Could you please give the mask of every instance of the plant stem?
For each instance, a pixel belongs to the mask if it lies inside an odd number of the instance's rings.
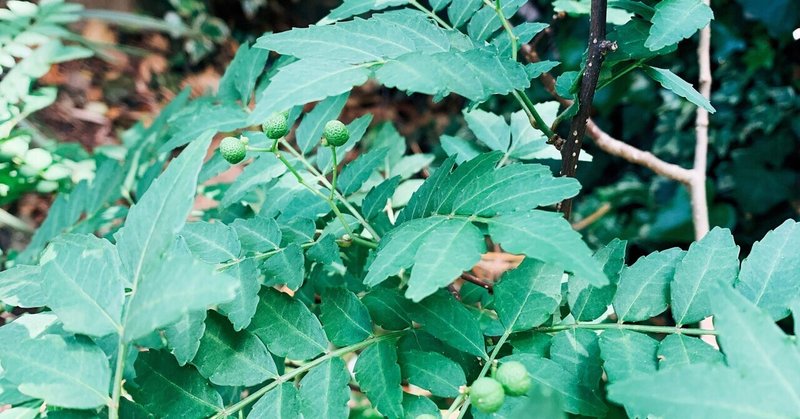
[[[699,336],[708,335],[718,335],[717,330],[712,330],[693,328],[682,328],[674,326],[661,326],[615,323],[575,323],[577,324],[559,325],[538,327],[531,330],[542,333],[550,333],[575,329],[604,330],[614,329],[619,330],[628,330],[649,333],[674,334],[693,335]]]
[[[435,12],[426,8],[416,0],[410,0],[409,3],[413,6],[419,10],[423,12],[435,21],[441,26],[446,29],[453,30],[453,27],[440,18]]]
[[[124,374],[125,358],[126,360],[129,345],[124,341],[124,333],[121,333],[118,341],[118,348],[112,392],[111,404],[108,408],[108,419],[117,419],[119,416],[119,403],[121,395],[123,374]]]
[[[457,409],[461,404],[463,402],[466,400],[468,394],[466,392],[464,393],[460,393],[453,402],[444,415],[443,418],[447,418],[449,419],[451,416]]]
[[[334,199],[336,190],[337,182],[338,163],[337,156],[336,147],[331,147],[332,159],[332,178],[330,192],[330,196],[329,198],[332,202]]]
[[[502,25],[504,29],[507,33],[511,41],[512,57],[513,61],[517,61],[518,51],[518,40],[517,36],[513,32],[513,28],[504,14],[499,0],[497,0],[493,3],[489,0],[484,0],[484,3],[489,7],[493,8],[501,21]]]
[[[351,240],[355,243],[360,245],[371,249],[375,249],[378,247],[378,243],[376,243],[372,241],[367,240],[358,236],[351,236]]]
[[[406,332],[406,329],[401,331],[392,332],[382,335],[373,337],[361,342],[335,350],[329,353],[300,366],[297,368],[278,377],[271,383],[259,389],[230,407],[224,409],[211,417],[211,419],[222,419],[238,412],[248,405],[254,402],[265,394],[279,385],[292,379],[332,358],[338,357],[367,347],[373,344],[400,336]]]
[[[477,378],[484,377],[491,368],[497,356],[505,343],[511,334],[512,330],[510,326],[499,339],[494,348],[487,361],[480,372]],[[462,407],[460,408],[459,419],[463,418],[471,402],[468,397],[464,403]]]
[[[557,134],[550,129],[538,112],[530,99],[524,92],[517,91],[513,93],[519,102],[529,115],[535,120],[536,124],[535,128],[537,128],[545,134],[550,142],[554,141],[557,136]]]

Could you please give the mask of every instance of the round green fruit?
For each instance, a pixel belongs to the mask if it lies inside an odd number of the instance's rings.
[[[246,146],[241,139],[233,137],[226,137],[220,142],[219,151],[224,159],[231,164],[237,164],[244,160],[246,156]]]
[[[474,381],[469,391],[470,401],[478,410],[484,413],[493,413],[499,410],[504,401],[505,395],[502,384],[493,378],[486,377],[482,377]]]
[[[525,367],[522,363],[515,361],[510,361],[502,364],[500,366],[497,370],[495,376],[496,380],[500,382],[507,394],[513,396],[526,395],[531,387],[531,379]]]
[[[284,137],[289,131],[287,117],[282,113],[277,113],[272,115],[262,124],[262,128],[267,137],[274,140]]]
[[[324,140],[327,141],[328,146],[337,147],[344,145],[349,140],[350,136],[349,131],[345,124],[338,120],[332,120],[327,122],[324,128],[323,133]]]

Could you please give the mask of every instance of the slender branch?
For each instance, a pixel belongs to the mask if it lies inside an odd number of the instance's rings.
[[[331,147],[332,161],[332,176],[330,192],[330,198],[329,196],[330,201],[334,201],[337,186],[337,182],[338,162],[337,156],[336,147]]]
[[[537,327],[532,331],[543,333],[552,333],[567,330],[579,329],[600,330],[628,330],[649,333],[672,334],[695,335],[699,336],[708,335],[716,336],[719,333],[715,330],[691,328],[682,328],[674,326],[661,326],[643,325],[619,323],[578,323],[572,324]]]
[[[129,346],[124,337],[124,333],[120,333],[118,343],[118,349],[113,382],[111,403],[108,407],[108,419],[117,419],[119,416],[119,404],[122,391],[122,383],[126,358],[128,353],[128,348]]]
[[[695,128],[696,138],[694,164],[692,180],[689,186],[693,223],[696,240],[700,240],[708,233],[710,228],[706,189],[707,161],[709,138],[708,134],[709,114],[705,108],[697,106]],[[699,91],[705,99],[710,99],[712,80],[710,60],[710,44],[711,32],[710,23],[701,29],[697,52],[699,69]],[[700,321],[700,327],[706,329],[713,329],[713,318],[709,317]],[[703,339],[712,346],[718,349],[719,345],[713,336],[707,336]],[[710,0],[702,0],[706,5],[710,6]]]
[[[269,384],[255,391],[251,394],[233,405],[224,409],[211,417],[211,419],[222,419],[237,413],[276,387],[313,368],[332,358],[339,357],[348,353],[357,351],[376,343],[397,337],[405,333],[406,329],[401,331],[392,332],[382,335],[373,337],[358,343],[335,350],[331,352],[302,365],[295,369],[280,376]]]
[[[592,224],[597,221],[605,215],[612,209],[612,204],[605,202],[599,207],[591,214],[579,221],[572,224],[573,229],[579,231],[586,228]]]
[[[493,284],[485,281],[471,274],[465,272],[461,274],[460,278],[465,281],[472,283],[485,289],[491,293],[493,293]]]
[[[10,213],[1,208],[0,209],[0,226],[6,225],[14,229],[24,233],[31,234],[36,230],[26,223]]]
[[[441,26],[446,29],[453,30],[453,27],[440,18],[436,13],[431,10],[426,8],[416,0],[410,0],[409,3],[413,6],[419,10],[423,12],[435,21]]]
[[[489,371],[494,363],[497,356],[505,343],[511,334],[512,328],[508,327],[495,345],[493,350],[483,367],[478,376],[479,378],[485,376]],[[463,418],[467,411],[470,405],[470,399],[466,398],[461,408],[458,417],[459,419]]]
[[[575,177],[582,143],[591,110],[595,92],[599,78],[602,64],[605,58],[606,53],[616,49],[616,44],[606,40],[606,22],[607,0],[592,0],[591,5],[590,28],[587,57],[580,86],[578,111],[571,122],[568,136],[564,145],[561,149],[562,159],[561,176]],[[567,199],[559,204],[559,210],[563,213],[565,218],[570,219],[572,207],[572,199]]]

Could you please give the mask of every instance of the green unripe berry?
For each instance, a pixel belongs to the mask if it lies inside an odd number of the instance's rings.
[[[500,365],[495,375],[496,380],[500,382],[507,394],[513,396],[518,396],[527,394],[531,386],[531,379],[525,367],[522,363],[515,361],[510,361]]]
[[[275,113],[268,118],[262,125],[262,128],[267,137],[274,140],[284,137],[289,131],[287,117],[280,113]]]
[[[324,128],[323,133],[324,140],[326,141],[328,146],[337,147],[344,145],[349,140],[350,136],[349,131],[345,124],[338,120],[332,120],[327,122]]]
[[[479,411],[489,414],[498,411],[504,402],[505,395],[502,384],[493,378],[485,377],[481,377],[474,381],[469,391],[470,401]]]
[[[220,142],[219,151],[224,159],[231,164],[237,164],[244,160],[246,156],[246,145],[241,139],[233,137],[226,137]]]

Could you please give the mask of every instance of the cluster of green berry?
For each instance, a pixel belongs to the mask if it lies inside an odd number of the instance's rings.
[[[503,404],[505,399],[505,395],[514,396],[519,396],[527,394],[531,386],[531,379],[525,367],[522,363],[515,361],[510,361],[502,364],[498,367],[493,377],[481,377],[474,381],[470,387],[469,392],[470,402],[474,405],[476,409],[484,413],[492,413],[498,411]]]
[[[237,164],[244,160],[246,156],[248,141],[247,137],[226,137],[220,143],[219,150],[224,159],[232,164]],[[349,140],[350,136],[347,126],[340,121],[336,120],[331,120],[325,124],[321,141],[322,146],[337,147],[344,145]],[[288,112],[272,114],[262,125],[262,128],[267,137],[272,140],[277,141],[287,135],[290,129],[288,122]]]

